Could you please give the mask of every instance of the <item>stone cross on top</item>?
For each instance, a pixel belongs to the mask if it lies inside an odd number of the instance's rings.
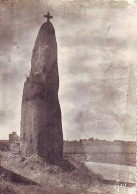
[[[45,18],[47,18],[47,22],[51,21],[49,20],[54,18],[53,17],[53,15],[52,17],[48,11],[47,15],[44,15]]]

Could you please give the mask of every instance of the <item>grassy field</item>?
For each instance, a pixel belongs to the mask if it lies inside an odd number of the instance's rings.
[[[3,173],[0,173],[0,193],[9,194],[34,194],[66,194],[87,193],[92,193],[97,188],[103,187],[102,184],[102,176],[96,174],[89,170],[88,169],[85,165],[74,161],[72,162],[64,161],[58,166],[45,164],[41,159],[36,157],[37,156],[33,156],[25,161],[22,161],[19,155],[13,155],[9,152],[5,152],[7,153],[2,153],[3,155],[1,164],[3,167],[31,180],[39,184],[40,186],[36,185],[26,184],[14,182],[13,175],[11,180],[9,175],[3,175]]]
[[[59,166],[45,164],[41,159],[34,156],[27,158],[24,162],[19,155],[15,155],[10,152],[2,152],[2,159],[1,164],[3,167],[31,180],[39,185],[26,184],[15,182],[13,176],[11,180],[9,176],[8,177],[2,173],[0,173],[0,193],[9,194],[78,194],[76,193],[83,194],[117,194],[117,182],[104,181],[103,177],[97,173],[88,168],[87,168],[85,164],[72,159],[69,161],[64,160]],[[119,188],[119,194],[134,194],[135,188],[133,187],[126,187],[122,188]]]
[[[120,164],[120,165],[135,166],[136,164],[136,143],[134,142],[123,142],[117,141],[113,142],[107,141],[84,141],[82,142],[65,142],[64,145],[64,154],[65,158],[73,158],[79,161],[88,161],[105,163]]]

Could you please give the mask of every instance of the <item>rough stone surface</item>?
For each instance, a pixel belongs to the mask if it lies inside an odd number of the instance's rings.
[[[37,154],[42,157],[45,161],[50,163],[54,163],[58,162],[63,159],[63,136],[62,131],[61,112],[58,98],[59,80],[58,70],[57,55],[57,46],[54,27],[51,22],[45,22],[41,27],[36,40],[32,55],[31,65],[31,69],[30,74],[24,84],[23,96],[22,100],[21,121],[21,150],[22,156],[29,156],[33,154]]]

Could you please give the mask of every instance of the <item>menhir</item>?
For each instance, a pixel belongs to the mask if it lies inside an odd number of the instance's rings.
[[[57,55],[57,46],[54,27],[50,21],[48,21],[42,25],[38,34],[33,51],[32,56],[31,65],[31,69],[30,74],[24,84],[23,96],[22,100],[21,121],[21,153],[23,157],[30,156],[33,154],[36,154],[44,159],[47,163],[56,163],[60,162],[63,158],[63,139],[62,128],[61,113],[60,106],[58,98],[59,80],[58,68]]]

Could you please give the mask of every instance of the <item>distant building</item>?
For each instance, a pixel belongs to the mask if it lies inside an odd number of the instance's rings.
[[[9,134],[9,143],[14,143],[15,141],[19,141],[20,139],[16,132],[12,132],[12,134]]]
[[[9,134],[9,141],[10,151],[14,154],[19,154],[20,152],[20,138],[17,134],[16,132],[11,133],[13,134]]]
[[[94,140],[93,136],[92,138],[89,138],[88,141],[94,141]]]
[[[85,139],[80,139],[80,142],[87,142],[89,140]]]

